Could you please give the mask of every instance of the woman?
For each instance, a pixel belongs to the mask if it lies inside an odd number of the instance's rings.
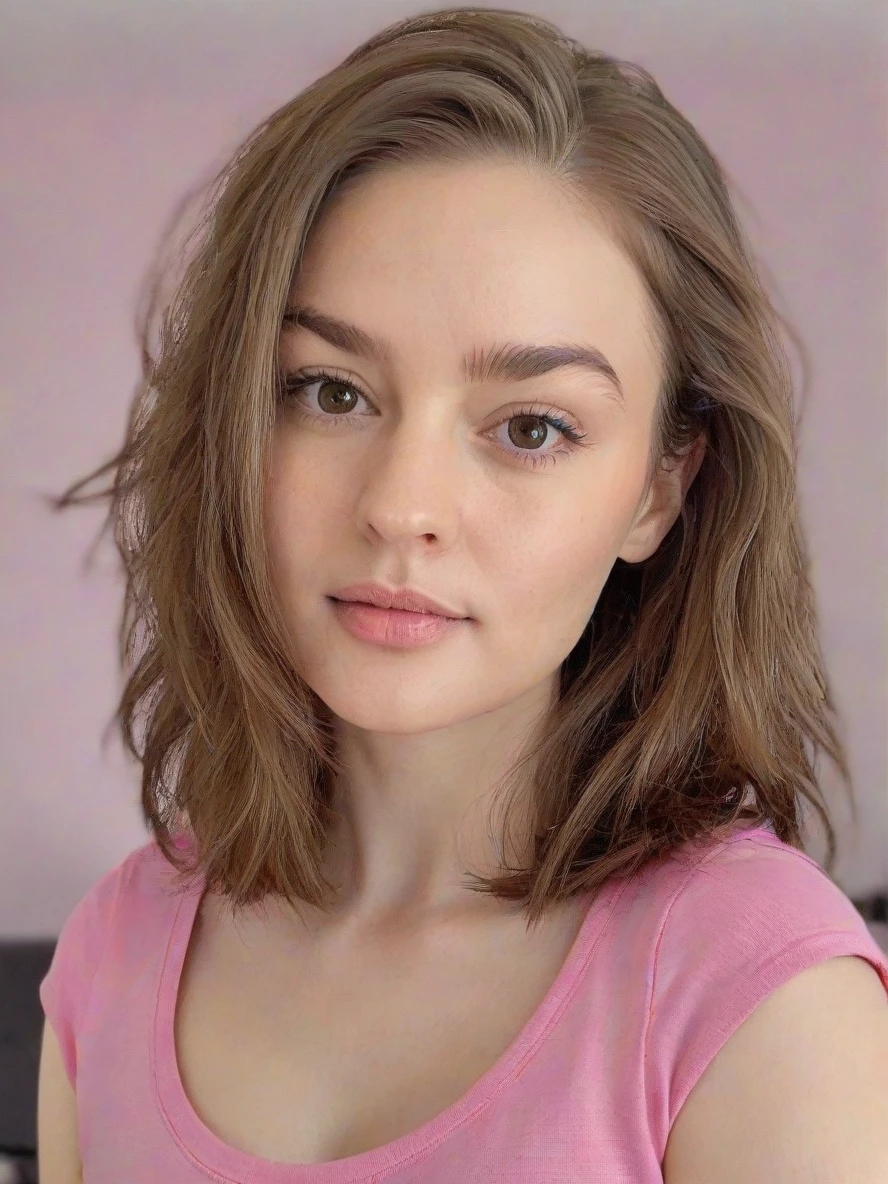
[[[726,1184],[811,1178],[876,1182],[888,1165],[888,965],[845,894],[803,850],[800,807],[807,800],[834,837],[806,740],[848,772],[819,655],[796,498],[793,390],[773,313],[711,152],[644,71],[577,45],[544,21],[511,11],[451,9],[395,24],[271,116],[225,170],[153,352],[150,308],[144,331],[145,373],[122,452],[102,468],[128,580],[123,635],[130,671],[118,714],[126,743],[143,764],[142,806],[152,837],[91,889],[66,922],[40,996],[46,1013],[39,1105],[41,1181],[107,1182],[608,1181]],[[57,504],[87,500],[80,481]]]

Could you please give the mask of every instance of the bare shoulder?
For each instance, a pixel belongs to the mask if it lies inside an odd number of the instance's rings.
[[[75,1091],[68,1077],[58,1040],[50,1023],[44,1020],[38,1076],[37,1125],[39,1179],[42,1184],[82,1184],[82,1166],[79,1153]]]
[[[832,957],[794,976],[765,999],[728,1039],[688,1096],[671,1129],[663,1165],[664,1184],[746,1184],[754,1179],[783,1184],[804,1180],[810,1184],[881,1184],[888,1179],[888,998],[876,970],[861,956]]]

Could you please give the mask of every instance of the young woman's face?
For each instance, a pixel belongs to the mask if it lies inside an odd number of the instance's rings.
[[[335,715],[359,728],[388,733],[429,732],[552,690],[560,665],[581,636],[616,557],[635,563],[654,552],[680,508],[642,504],[660,364],[641,278],[605,231],[571,204],[551,180],[510,165],[420,166],[370,178],[339,200],[312,234],[291,303],[353,326],[382,344],[386,358],[331,343],[307,328],[284,325],[279,350],[281,368],[307,382],[290,390],[278,410],[266,506],[271,569],[299,671]],[[462,614],[432,641],[406,648],[354,636],[331,595],[358,580],[413,587]],[[601,357],[601,370],[575,364],[546,372],[467,376],[463,359],[508,359],[514,345],[585,345]]]

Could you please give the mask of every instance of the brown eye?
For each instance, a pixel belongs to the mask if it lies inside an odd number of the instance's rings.
[[[505,428],[504,438],[498,439],[498,446],[510,456],[535,469],[554,462],[561,457],[572,453],[576,448],[593,447],[593,441],[586,441],[586,435],[577,424],[570,422],[556,409],[534,404],[513,413],[497,425],[496,432],[500,432]]]
[[[321,379],[317,382],[320,388],[318,396],[318,404],[322,410],[335,414],[352,410],[357,401],[356,394],[351,387],[344,383],[334,379]]]
[[[512,417],[509,421],[508,433],[510,441],[519,447],[535,449],[540,447],[546,440],[549,434],[548,420],[544,417],[525,414],[521,414]]]
[[[332,374],[320,373],[309,375],[301,373],[283,376],[281,382],[282,400],[291,402],[301,414],[314,418],[343,417],[357,406],[358,400],[367,398],[356,385]],[[306,400],[298,396],[311,387],[317,387],[316,400],[318,409],[306,405]]]

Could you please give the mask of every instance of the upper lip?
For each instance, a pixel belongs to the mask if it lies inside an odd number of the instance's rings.
[[[434,614],[460,620],[466,616],[412,587],[390,588],[377,582],[360,582],[343,587],[331,594],[336,600],[359,601],[383,608],[390,608]]]

